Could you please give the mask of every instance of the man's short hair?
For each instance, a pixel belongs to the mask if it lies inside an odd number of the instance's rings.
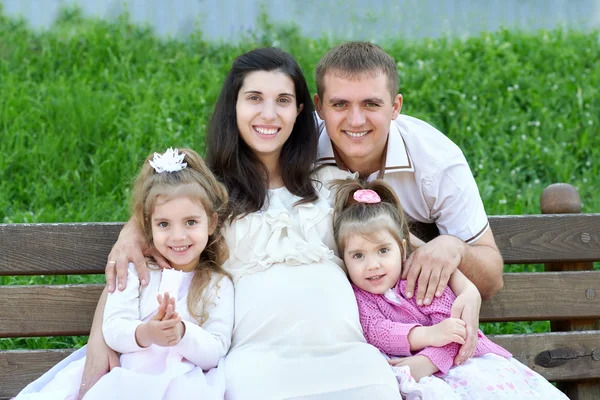
[[[325,90],[324,83],[324,78],[327,72],[334,71],[335,75],[344,78],[354,78],[365,73],[369,73],[376,76],[382,73],[387,76],[389,91],[393,100],[398,93],[398,73],[394,59],[378,46],[368,42],[353,41],[346,42],[334,47],[321,58],[316,67],[315,72],[317,91],[318,96],[322,99]]]

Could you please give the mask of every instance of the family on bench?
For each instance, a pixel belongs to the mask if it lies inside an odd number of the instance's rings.
[[[98,303],[87,346],[73,353],[20,392],[15,399],[77,399],[134,398],[157,399],[401,399],[567,399],[564,393],[478,330],[481,302],[496,295],[503,287],[503,262],[475,181],[461,150],[443,134],[424,121],[400,114],[403,98],[398,92],[396,62],[378,46],[364,42],[347,42],[333,48],[321,59],[315,70],[317,91],[313,100],[299,65],[289,54],[274,48],[257,49],[238,56],[225,79],[206,135],[207,151],[204,161],[194,150],[174,147],[148,155],[133,186],[131,216],[107,258],[105,289]],[[412,223],[434,223],[440,235],[425,242],[410,232]]]

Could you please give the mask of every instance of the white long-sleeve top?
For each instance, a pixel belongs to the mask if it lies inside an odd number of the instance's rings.
[[[134,264],[130,262],[126,288],[122,291],[116,291],[108,295],[103,318],[103,335],[108,346],[119,353],[130,353],[146,349],[139,346],[135,338],[135,331],[139,325],[149,320],[156,312],[158,308],[157,295],[168,293],[176,298],[176,311],[180,314],[185,325],[185,334],[179,343],[171,348],[186,359],[205,370],[215,367],[220,359],[225,356],[230,347],[234,320],[234,290],[232,282],[227,278],[215,274],[206,289],[211,293],[207,309],[209,317],[201,328],[189,312],[187,304],[187,294],[194,272],[183,272],[172,269],[160,270],[149,269],[149,283],[145,288],[141,287]]]

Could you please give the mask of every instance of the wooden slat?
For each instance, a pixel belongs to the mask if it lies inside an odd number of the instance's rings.
[[[0,275],[68,274],[79,273],[102,273],[110,250],[117,238],[122,225],[121,223],[70,223],[66,224],[0,224]],[[560,214],[556,215],[495,216],[489,218],[497,242],[506,263],[529,263],[591,261],[600,261],[600,214]],[[416,224],[416,229],[420,229],[426,239],[431,239],[437,230],[425,224]]]
[[[501,250],[505,263],[538,263],[553,262],[600,261],[600,214],[557,214],[553,215],[497,216],[489,219],[498,246]]]
[[[493,300],[483,303],[481,313],[481,322],[535,320],[550,320],[594,318],[600,318],[600,294],[600,275],[600,271],[582,271],[578,272],[529,273],[505,274],[505,287]],[[0,303],[4,306],[0,318],[0,337],[44,336],[61,335],[88,335],[97,301],[103,289],[103,285],[53,285],[51,286],[0,286]]]
[[[22,351],[4,351],[0,352],[0,400],[9,399],[14,396],[27,385],[74,351],[75,350],[44,350]]]
[[[2,307],[0,314],[0,337],[60,336],[65,335],[88,335],[90,329],[95,309],[104,285],[54,285],[50,286],[0,286],[0,303]]]
[[[109,252],[117,238],[123,223],[70,223],[68,224],[0,224],[0,275],[44,275],[103,273]]]
[[[585,261],[600,261],[600,214],[556,214],[552,215],[494,216],[488,218],[497,243],[506,264]],[[433,239],[438,233],[437,228],[432,224],[414,223],[410,228],[416,235],[426,241]]]
[[[600,379],[600,332],[588,331],[590,332],[553,333],[518,335],[498,335],[489,337],[495,342],[510,351],[515,358],[527,365],[550,381],[568,381],[582,379]],[[73,351],[71,350],[40,350],[38,351],[10,351],[0,352],[0,399],[10,398],[30,382],[35,379]]]
[[[600,379],[600,331],[585,331],[581,332],[565,332],[516,335],[501,335],[489,336],[493,341],[511,352],[514,357],[540,374],[550,381],[569,381],[583,379]]]
[[[556,320],[569,319],[600,318],[600,271],[579,271],[575,272],[513,273],[504,274],[504,289],[491,300],[483,303],[480,316],[481,322],[509,321],[540,320]]]

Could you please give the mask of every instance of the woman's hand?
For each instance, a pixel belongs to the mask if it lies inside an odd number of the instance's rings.
[[[451,318],[459,318],[466,323],[466,337],[465,342],[461,347],[454,361],[456,365],[460,365],[473,356],[478,342],[479,314],[481,306],[481,295],[475,286],[471,283],[471,287],[464,290],[457,297],[452,306],[451,313]]]
[[[147,269],[145,255],[153,257],[161,268],[170,268],[169,264],[162,255],[148,244],[144,235],[136,221],[132,217],[123,228],[109,255],[105,270],[105,276],[108,290],[111,294],[117,286],[119,290],[125,289],[126,285],[129,262],[133,262],[139,277],[142,286],[147,286],[148,280]]]
[[[119,355],[113,350],[107,346],[103,338],[101,337],[95,341],[91,336],[86,349],[86,359],[78,397],[79,400],[83,398],[83,397],[100,378],[114,368],[120,366]]]

